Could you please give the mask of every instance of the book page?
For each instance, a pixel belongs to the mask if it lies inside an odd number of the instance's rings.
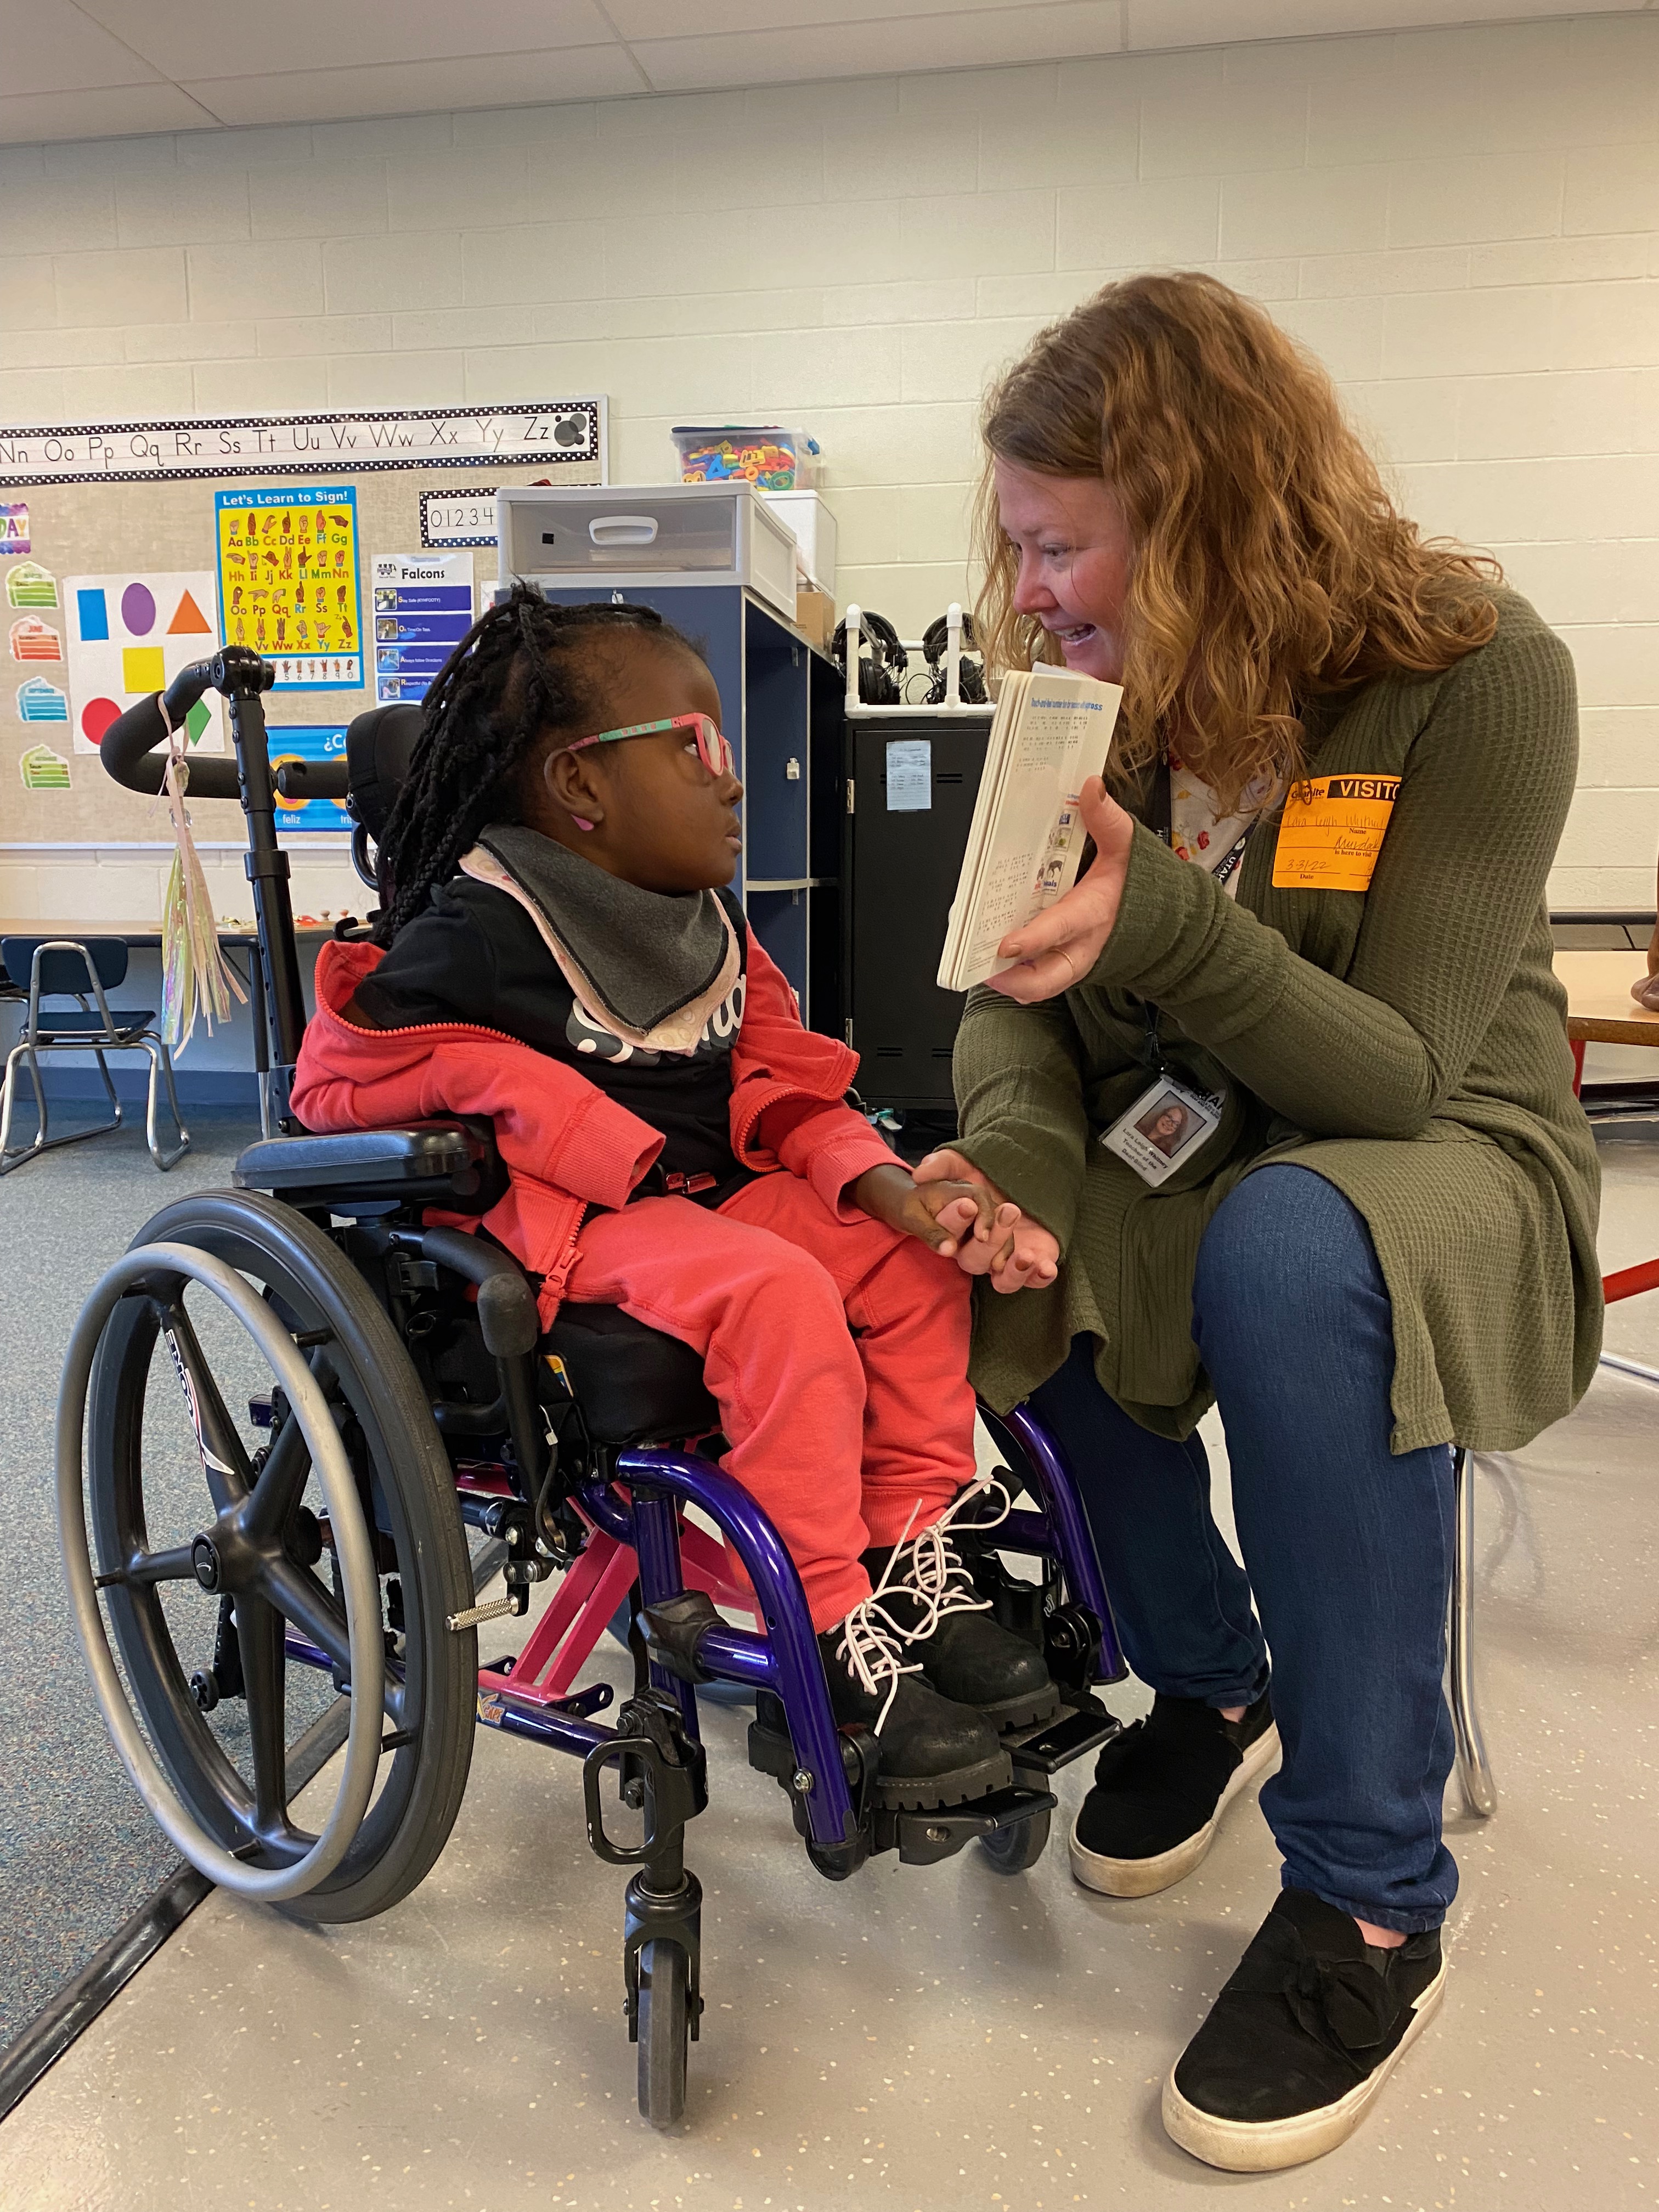
[[[1121,691],[1092,679],[1044,668],[1031,672],[1017,717],[1009,729],[1006,763],[987,757],[986,782],[1001,764],[1000,786],[989,792],[983,848],[976,853],[973,836],[964,860],[964,883],[973,886],[965,902],[960,887],[950,987],[963,990],[1014,963],[997,957],[997,945],[1006,936],[1073,888],[1085,838],[1077,804],[1081,784],[1103,767]],[[976,806],[975,830],[982,828]]]

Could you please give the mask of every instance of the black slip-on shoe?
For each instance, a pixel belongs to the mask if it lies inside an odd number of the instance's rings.
[[[1366,1945],[1353,1918],[1303,1889],[1285,1888],[1164,2087],[1161,2116],[1171,2140],[1208,2165],[1237,2172],[1278,2170],[1319,2157],[1345,2142],[1363,2118],[1395,2067],[1426,2027],[1443,1998],[1447,1972],[1438,1929],[1411,1936],[1395,1949]]]
[[[1127,1728],[1105,1746],[1097,1760],[1095,1782],[1074,1820],[1070,1845],[1073,1873],[1079,1882],[1101,1893],[1122,1898],[1146,1896],[1174,1884],[1200,1863],[1212,1844],[1223,1814],[1234,1799],[1277,1760],[1280,1744],[1266,1692],[1235,1723],[1200,1701],[1157,1696],[1151,1715]]]

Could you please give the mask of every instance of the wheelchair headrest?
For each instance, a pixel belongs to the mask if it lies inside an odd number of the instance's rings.
[[[409,771],[411,756],[423,724],[423,708],[414,702],[379,706],[356,716],[347,728],[346,748],[349,787],[356,816],[377,845]]]

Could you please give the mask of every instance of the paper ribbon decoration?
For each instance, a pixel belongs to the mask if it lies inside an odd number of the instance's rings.
[[[190,770],[179,732],[169,727],[163,787],[176,847],[164,897],[162,918],[162,1039],[171,1052],[181,1052],[191,1036],[199,1009],[210,1036],[216,1023],[231,1018],[231,995],[245,1005],[247,995],[220,946],[209,887],[194,844],[185,796]],[[166,720],[166,708],[159,696],[156,702]]]

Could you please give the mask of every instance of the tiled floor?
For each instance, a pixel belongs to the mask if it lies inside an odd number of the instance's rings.
[[[1158,2122],[1158,2083],[1273,1895],[1275,1856],[1252,1800],[1240,1805],[1205,1867],[1182,1888],[1140,1903],[1109,1904],[1072,1884],[1060,1838],[1031,1875],[1005,1880],[972,1854],[927,1871],[879,1861],[840,1887],[817,1878],[796,1846],[781,1792],[743,1765],[740,1712],[709,1712],[713,1802],[687,1846],[704,1884],[707,2014],[685,2130],[663,2138],[638,2119],[620,2009],[620,1876],[586,1852],[574,1765],[481,1731],[466,1806],[447,1854],[418,1893],[381,1921],[318,1933],[215,1895],[0,2129],[3,2212],[459,2208],[476,2212],[547,2207],[1019,2212],[1058,2207],[1383,2206],[1618,2212],[1659,2195],[1652,2050],[1659,2034],[1653,1918],[1659,1863],[1653,1767],[1659,1612],[1659,1392],[1606,1376],[1576,1417],[1479,1482],[1479,1674],[1502,1808],[1491,1825],[1450,1818],[1464,1883],[1449,1936],[1453,1978],[1442,2016],[1352,2144],[1312,2167],[1259,2179],[1213,2174],[1168,2145]],[[1659,1252],[1659,1144],[1608,1144],[1606,1263]],[[1612,1316],[1609,1344],[1659,1365],[1659,1308],[1651,1298]],[[1062,1783],[1068,1808],[1086,1780],[1076,1769]]]

